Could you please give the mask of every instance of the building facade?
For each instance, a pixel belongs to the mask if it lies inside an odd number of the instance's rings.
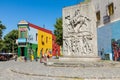
[[[99,56],[103,59],[109,58],[110,60],[114,60],[116,55],[117,58],[119,58],[120,52],[119,50],[120,48],[119,44],[120,45],[119,41],[120,37],[120,31],[119,33],[120,27],[119,29],[120,25],[120,1],[118,0],[91,0],[91,1],[93,4],[95,8],[96,13],[97,25],[97,29],[98,45],[98,50]],[[108,57],[105,56],[108,55]],[[114,49],[116,48],[116,50]],[[116,44],[116,47],[115,46]]]
[[[32,59],[39,58],[41,56],[47,54],[50,50],[52,55],[52,48],[54,48],[52,40],[53,36],[52,31],[42,28],[31,23],[24,21],[20,21],[18,24],[19,37],[18,40],[18,56],[24,56],[28,59],[31,59],[32,56]]]
[[[60,50],[61,52],[60,48],[61,50],[60,46],[56,43],[56,36],[53,35],[52,38],[52,48],[53,46],[52,51],[52,55],[55,56],[60,56],[61,55]]]

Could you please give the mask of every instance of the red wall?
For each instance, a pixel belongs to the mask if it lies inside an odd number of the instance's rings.
[[[57,54],[58,52],[58,56],[60,56],[60,46],[56,43],[56,39],[55,35],[52,35],[52,56],[57,56]]]

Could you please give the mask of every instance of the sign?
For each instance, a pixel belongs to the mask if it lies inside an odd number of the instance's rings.
[[[29,41],[33,41],[33,35],[29,35],[28,38]]]
[[[105,24],[109,22],[110,22],[110,16],[107,15],[103,17],[103,23]]]
[[[27,31],[27,28],[19,28],[19,31]]]

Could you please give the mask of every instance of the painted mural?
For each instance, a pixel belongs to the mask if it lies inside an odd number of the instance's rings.
[[[114,55],[114,59],[115,61],[119,60],[120,56],[120,39],[117,40],[113,39],[112,39],[111,43],[112,41],[112,51]]]
[[[112,22],[108,24],[106,24],[106,25],[99,28],[98,29],[97,33],[98,31],[98,52],[101,53],[102,51],[102,49],[104,49],[104,53],[101,55],[100,53],[100,57],[103,59],[105,59],[104,55],[105,57],[105,54],[109,54],[110,61],[111,60],[116,60],[114,61],[120,60],[120,25],[119,27],[120,23],[120,20]]]
[[[95,33],[94,29],[93,31],[91,27],[95,27],[93,24],[93,26],[91,25],[92,21],[90,17],[88,15],[84,15],[88,13],[82,14],[80,9],[79,8],[75,10],[73,10],[72,14],[69,14],[65,13],[68,14],[64,16],[64,20],[63,37],[64,53],[67,53],[67,55],[74,55],[72,56],[78,55],[76,56],[90,55],[94,53],[93,48],[93,39],[95,38],[94,31]]]

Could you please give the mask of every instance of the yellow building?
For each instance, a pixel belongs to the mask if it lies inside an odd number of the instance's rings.
[[[44,54],[47,54],[48,51],[52,50],[52,32],[51,32],[47,30],[48,31],[38,30],[38,56],[39,58],[41,51],[43,55]]]
[[[52,31],[48,30],[44,28],[42,28],[33,24],[29,23],[29,26],[36,28],[38,30],[37,33],[38,31],[37,38],[38,43],[37,41],[38,44],[37,57],[39,57],[43,55],[43,54],[47,54],[48,51],[52,51],[52,34],[53,36]]]

